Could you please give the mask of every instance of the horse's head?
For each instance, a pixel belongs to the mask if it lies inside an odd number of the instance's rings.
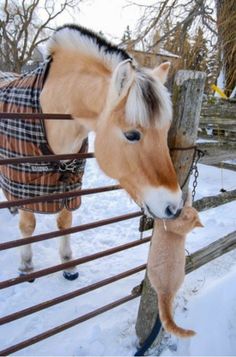
[[[111,177],[118,180],[122,186],[139,205],[144,208],[145,212],[153,217],[166,218],[173,218],[182,206],[182,193],[179,186],[176,175],[169,153],[167,142],[167,134],[171,122],[172,112],[171,102],[167,91],[163,84],[166,78],[169,68],[169,63],[163,64],[153,70],[135,69],[131,61],[127,60],[119,64],[112,76],[110,83],[105,107],[97,122],[95,148],[95,154],[99,164],[105,173]]]
[[[168,74],[169,64],[165,63],[153,70],[135,68],[133,62],[128,54],[91,31],[75,25],[66,25],[56,31],[51,39],[48,47],[52,62],[48,78],[41,94],[41,100],[43,111],[70,113],[78,123],[70,128],[79,132],[74,135],[75,146],[82,131],[80,127],[85,126],[84,136],[90,130],[95,130],[96,134],[95,147],[95,155],[99,164],[105,173],[118,181],[136,202],[145,209],[146,213],[154,217],[165,218],[173,218],[182,207],[182,195],[170,156],[167,141],[167,135],[172,116],[172,109],[169,94],[163,84]],[[74,137],[70,131],[69,137]]]

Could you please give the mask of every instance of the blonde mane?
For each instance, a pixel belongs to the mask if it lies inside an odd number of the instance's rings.
[[[80,26],[72,24],[68,24],[58,28],[53,34],[48,43],[47,49],[50,56],[56,48],[61,47],[67,50],[74,51],[78,51],[86,56],[91,57],[100,61],[109,69],[113,71],[120,62],[131,58],[124,50],[112,44],[104,38],[92,31]]]
[[[53,56],[56,49],[61,48],[70,51],[78,52],[101,62],[112,72],[113,72],[119,63],[126,60],[130,60],[134,65],[136,73],[135,78],[128,95],[125,108],[126,120],[129,125],[145,127],[154,126],[161,126],[172,119],[172,108],[169,94],[167,90],[160,81],[153,77],[150,70],[142,68],[138,68],[135,62],[127,52],[117,46],[112,44],[104,38],[100,36],[92,31],[77,25],[65,25],[56,30],[53,34],[48,43],[47,50],[48,56]]]

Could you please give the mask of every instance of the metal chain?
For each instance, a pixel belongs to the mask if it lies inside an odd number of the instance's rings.
[[[192,166],[190,175],[192,175],[194,173],[193,187],[192,190],[192,201],[194,201],[196,193],[196,189],[198,184],[198,180],[199,174],[198,167],[197,165],[201,157],[202,158],[204,156],[204,152],[202,150],[198,149],[197,148],[194,154],[194,158]]]

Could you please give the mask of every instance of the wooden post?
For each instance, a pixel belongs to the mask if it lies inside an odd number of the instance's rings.
[[[175,79],[173,90],[173,107],[174,111],[173,120],[169,133],[168,142],[170,148],[183,148],[195,145],[199,123],[201,106],[202,101],[206,74],[201,72],[181,70],[177,72]],[[155,292],[152,288],[146,274],[144,281],[136,325],[136,332],[141,346],[149,335],[158,316],[157,305],[157,297]],[[171,155],[181,188],[185,180],[187,175],[191,167],[194,150],[179,151],[175,150],[171,150]],[[183,188],[184,194],[186,194],[188,186],[188,180]],[[162,333],[156,338],[160,339]]]
[[[229,191],[227,191],[218,195],[210,196],[205,197],[194,202],[193,206],[199,211],[201,211],[216,207],[223,204],[228,203],[232,201],[236,200],[236,189]]]

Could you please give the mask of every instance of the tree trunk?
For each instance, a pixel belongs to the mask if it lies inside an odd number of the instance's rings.
[[[222,61],[221,66],[222,66],[221,70],[223,71],[225,78],[225,91],[227,95],[230,95],[234,89],[236,85],[236,50],[235,41],[236,25],[236,21],[235,0],[216,0],[217,17],[218,37],[221,59]]]
[[[197,132],[199,123],[201,106],[205,81],[206,76],[204,72],[185,71],[181,70],[176,74],[173,91],[174,119],[170,130],[168,142],[171,149],[176,148],[184,148],[193,146],[197,137]],[[146,274],[144,281],[142,294],[139,309],[136,325],[136,332],[139,340],[141,346],[149,335],[158,316],[157,303],[157,299],[156,294],[152,288]],[[171,150],[171,155],[181,188],[184,182],[183,192],[185,196],[186,194],[188,186],[188,181],[187,177],[192,164],[194,150]]]

